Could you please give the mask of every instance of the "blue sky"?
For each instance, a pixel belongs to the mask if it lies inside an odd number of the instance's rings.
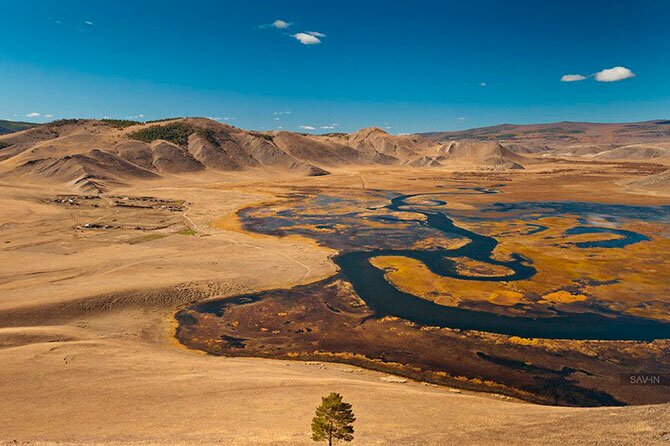
[[[670,2],[665,0],[461,1],[253,1],[157,0],[104,2],[85,0],[0,0],[0,118],[41,122],[64,117],[97,117],[152,119],[174,116],[208,116],[245,128],[325,131],[349,131],[375,124],[395,133],[466,128],[505,123],[568,121],[635,121],[670,117]]]

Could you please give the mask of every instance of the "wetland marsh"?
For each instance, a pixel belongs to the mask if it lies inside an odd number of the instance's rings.
[[[339,252],[332,259],[340,270],[336,276],[313,284],[205,302],[180,311],[178,337],[184,344],[216,354],[252,355],[344,361],[440,383],[457,382],[467,388],[487,388],[534,401],[574,405],[617,405],[652,397],[617,391],[610,393],[616,374],[641,366],[634,357],[653,341],[664,343],[670,336],[669,303],[665,301],[640,302],[639,291],[662,294],[669,285],[644,269],[649,252],[667,243],[650,228],[667,228],[670,218],[669,206],[632,206],[587,202],[509,202],[469,203],[471,195],[503,195],[505,185],[467,186],[458,183],[439,187],[435,192],[405,194],[386,190],[372,190],[354,198],[314,189],[291,191],[275,204],[240,210],[239,219],[247,230],[274,236],[301,235]],[[607,348],[609,356],[626,358],[626,366],[613,366],[612,361],[568,346],[587,342],[590,350]],[[546,365],[510,367],[521,359],[519,344],[544,344],[551,347],[523,349],[524,355]],[[667,358],[644,359],[647,369],[670,370]],[[618,268],[619,259],[637,251],[642,254],[626,268]],[[467,362],[452,349],[466,338]],[[623,286],[634,276],[637,281],[637,298]],[[268,314],[281,314],[282,324],[270,322]],[[462,364],[453,363],[454,355]]]

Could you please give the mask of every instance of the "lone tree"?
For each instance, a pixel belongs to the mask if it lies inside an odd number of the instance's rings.
[[[311,424],[312,430],[312,440],[317,441],[327,441],[329,446],[332,446],[334,440],[341,440],[348,442],[353,440],[354,429],[352,423],[356,420],[351,409],[351,405],[342,401],[342,396],[337,393],[331,393],[327,396],[322,398],[322,403],[316,410],[316,415],[313,419]]]

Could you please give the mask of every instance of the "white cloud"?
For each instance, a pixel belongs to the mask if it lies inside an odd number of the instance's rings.
[[[283,20],[278,19],[273,22],[271,26],[278,29],[284,29],[288,28],[291,24],[290,23]]]
[[[634,77],[637,76],[629,69],[621,66],[618,66],[600,71],[595,74],[595,79],[600,82],[614,82]]]
[[[315,127],[308,125],[300,125],[299,128],[306,130],[315,130]]]
[[[306,33],[315,37],[319,37],[320,38],[325,37],[327,36],[323,33],[312,31],[310,31]]]
[[[331,125],[323,125],[325,126],[320,126],[320,129],[335,129],[335,126]]]
[[[313,35],[313,34],[302,32],[291,35],[297,40],[304,45],[310,45],[319,44],[322,42],[321,41],[318,36]]]
[[[480,82],[478,85],[481,87],[486,87],[487,85],[487,83],[485,82]]]
[[[630,69],[620,66],[602,70],[594,74],[588,75],[587,76],[580,74],[566,74],[561,77],[561,82],[574,82],[583,81],[591,77],[595,78],[596,81],[601,82],[614,82],[634,77],[637,76]]]
[[[233,121],[237,118],[231,117],[207,117],[207,119],[218,121]],[[143,115],[138,115],[138,117],[143,117]]]
[[[41,116],[39,115],[41,114],[36,112],[32,112],[27,114],[24,116],[32,118],[37,117]]]
[[[52,118],[54,116],[51,114],[45,114],[44,117],[48,118]]]
[[[288,28],[292,26],[293,24],[292,22],[288,22],[284,20],[279,19],[275,19],[272,23],[268,23],[256,26],[257,29],[265,29],[272,28],[280,30],[283,30]]]
[[[89,21],[84,21],[85,24],[91,26],[95,25],[94,24],[93,22]]]
[[[279,121],[282,119],[278,117],[275,117],[274,119],[275,121]]]
[[[580,74],[566,74],[561,77],[561,82],[571,82],[582,81],[586,79],[588,77]]]
[[[463,121],[467,119],[464,117],[458,117],[457,120],[459,121]]]
[[[289,111],[276,111],[272,113],[275,115],[287,115],[292,113]]]

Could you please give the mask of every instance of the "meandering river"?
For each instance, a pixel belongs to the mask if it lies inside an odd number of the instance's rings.
[[[414,259],[421,262],[436,275],[468,281],[492,281],[507,282],[531,279],[536,273],[532,260],[513,253],[508,261],[496,260],[492,254],[499,242],[494,238],[457,226],[449,215],[442,198],[450,195],[489,194],[497,193],[497,189],[460,187],[450,192],[390,196],[390,204],[375,209],[385,209],[390,214],[366,218],[414,225],[416,231],[408,229],[407,238],[412,239],[422,227],[437,231],[449,238],[468,239],[466,244],[458,248],[397,249],[385,247],[370,247],[369,239],[375,240],[375,235],[366,235],[366,247],[357,246],[349,240],[355,228],[322,242],[347,240],[334,260],[341,270],[340,277],[350,282],[356,292],[375,313],[375,317],[394,316],[422,325],[488,332],[532,338],[595,340],[649,340],[670,338],[670,324],[661,321],[601,310],[597,313],[590,310],[570,312],[553,309],[550,316],[514,316],[439,304],[402,291],[388,281],[383,270],[372,265],[370,259],[380,256],[399,256]],[[608,233],[616,237],[609,240],[572,243],[577,248],[618,248],[648,240],[644,235],[611,227],[588,225],[591,220],[598,218],[605,222],[625,219],[670,220],[670,206],[648,207],[572,202],[524,202],[520,203],[495,203],[481,212],[511,213],[531,221],[543,215],[578,215],[582,225],[568,230],[566,234]],[[260,217],[242,218],[250,229],[268,233],[292,232],[291,226],[312,225],[318,229],[332,229],[342,218],[355,225],[357,214],[351,211],[341,215],[311,214],[303,208],[296,207]],[[459,273],[453,258],[466,258],[510,273],[498,276],[493,275],[477,276]],[[199,311],[218,312],[217,305],[222,308],[255,301],[263,297],[261,293],[204,303],[197,307]],[[317,196],[314,200],[321,207],[344,199]],[[547,230],[545,226],[529,223],[532,234]],[[407,221],[397,217],[407,213]],[[305,235],[321,237],[308,231]],[[423,215],[426,219],[418,219],[417,214]]]
[[[457,226],[442,210],[425,210],[433,206],[440,206],[446,203],[438,200],[423,201],[420,206],[408,204],[409,200],[422,194],[400,195],[392,200],[387,209],[397,212],[421,213],[426,217],[425,224],[437,230],[467,238],[471,241],[459,249],[405,250],[388,249],[346,252],[334,258],[343,275],[353,286],[358,295],[375,311],[378,317],[389,315],[409,320],[418,324],[490,332],[527,337],[562,339],[643,340],[647,341],[660,338],[670,338],[670,324],[647,319],[618,314],[610,317],[594,313],[570,313],[557,311],[555,316],[539,318],[509,316],[440,305],[401,291],[387,281],[384,272],[370,264],[369,259],[379,256],[403,256],[422,261],[434,274],[466,280],[487,281],[510,281],[530,279],[536,272],[529,259],[514,254],[512,261],[500,261],[492,258],[493,252],[498,243],[494,238],[482,235]],[[503,266],[513,271],[510,275],[499,276],[475,277],[459,274],[448,258],[463,257],[492,265]],[[574,233],[600,232],[625,233],[624,241],[632,243],[647,240],[645,236],[628,231],[610,230],[606,228],[590,228],[590,230],[582,229]],[[625,246],[618,240],[603,242],[591,242],[596,246]]]

